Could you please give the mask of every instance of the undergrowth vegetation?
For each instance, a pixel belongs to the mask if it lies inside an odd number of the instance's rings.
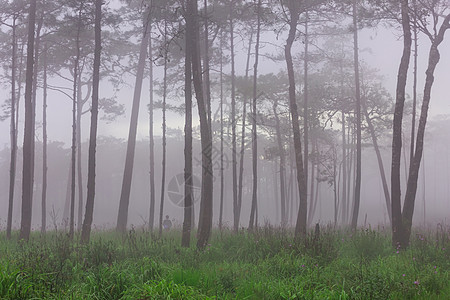
[[[4,235],[0,235],[0,299],[416,299],[450,299],[450,232],[440,227],[433,231],[422,231],[415,233],[409,248],[403,252],[391,246],[389,230],[362,229],[356,232],[336,231],[330,227],[321,228],[320,233],[312,232],[301,241],[294,240],[292,232],[267,226],[250,233],[242,231],[236,234],[227,230],[214,232],[209,245],[201,252],[194,247],[184,248],[180,247],[181,233],[178,229],[164,233],[161,239],[147,231],[131,229],[125,236],[112,232],[95,232],[89,245],[70,241],[65,233],[51,232],[42,237],[36,232],[28,242],[17,241],[17,236],[8,242]]]

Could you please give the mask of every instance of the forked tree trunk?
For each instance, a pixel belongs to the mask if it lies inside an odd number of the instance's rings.
[[[391,173],[391,201],[392,223],[392,242],[394,247],[405,247],[404,240],[404,236],[402,223],[401,202],[401,187],[400,174],[402,142],[402,124],[405,96],[405,90],[411,52],[411,46],[412,42],[411,37],[410,20],[408,12],[408,0],[401,0],[401,6],[402,24],[404,40],[403,51],[397,77],[396,100],[393,122],[392,162]]]

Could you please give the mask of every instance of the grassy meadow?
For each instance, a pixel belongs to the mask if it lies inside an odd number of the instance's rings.
[[[202,252],[196,249],[194,236],[191,249],[180,247],[181,230],[164,231],[162,239],[142,229],[132,229],[124,236],[111,231],[94,232],[89,245],[81,245],[76,239],[72,243],[64,232],[48,232],[44,238],[34,232],[29,242],[17,242],[17,232],[12,240],[7,241],[4,233],[0,233],[0,299],[450,299],[450,231],[441,228],[415,232],[412,238],[411,247],[405,251],[398,251],[391,246],[389,229],[361,229],[355,233],[322,227],[319,237],[312,233],[301,241],[294,241],[292,232],[265,226],[251,233],[244,231],[234,234],[229,230],[214,231],[208,246]]]

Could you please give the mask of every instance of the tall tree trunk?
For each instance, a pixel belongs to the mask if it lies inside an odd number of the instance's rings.
[[[244,159],[245,153],[245,141],[246,127],[247,103],[246,99],[248,99],[246,93],[243,98],[242,120],[241,135],[240,155],[239,170],[238,188],[237,217],[237,222],[234,229],[237,233],[238,230],[241,211],[242,204],[243,186]],[[251,48],[253,35],[253,31],[251,31],[249,41],[247,56],[245,76],[245,82],[248,82],[250,62],[251,52]]]
[[[401,161],[402,139],[402,124],[405,96],[405,90],[411,52],[411,43],[412,45],[411,35],[410,20],[408,12],[408,0],[401,0],[401,6],[402,24],[404,40],[403,51],[397,77],[396,100],[393,122],[392,162],[391,171],[391,201],[392,223],[392,229],[393,233],[392,238],[393,247],[404,247],[403,232],[401,206],[401,190],[400,171]]]
[[[81,118],[83,113],[82,110],[83,104],[85,103],[82,98],[81,81],[81,75],[82,71],[80,69],[78,79],[77,104],[76,127],[77,154],[77,160],[76,158],[77,168],[77,172],[78,194],[78,210],[77,227],[77,231],[81,231],[82,224],[83,202],[83,185],[82,162],[82,153],[81,130]]]
[[[356,103],[356,133],[357,137],[356,152],[356,175],[354,198],[354,203],[352,215],[351,226],[352,230],[356,229],[357,225],[360,203],[361,179],[361,158],[362,154],[361,139],[361,97],[360,86],[359,63],[359,56],[358,33],[357,10],[357,0],[353,1],[353,23],[354,53],[354,64]]]
[[[31,168],[32,162],[32,142],[34,135],[32,130],[33,112],[32,96],[33,86],[34,51],[35,33],[36,0],[31,0],[30,3],[28,21],[27,63],[26,72],[25,99],[25,126],[24,131],[23,154],[22,195],[21,228],[19,238],[21,239],[28,240],[31,231],[32,203],[32,172]]]
[[[286,216],[286,199],[285,190],[286,192],[285,185],[285,153],[283,144],[282,139],[280,124],[280,122],[277,110],[278,103],[278,99],[275,97],[273,104],[273,109],[276,125],[275,127],[276,131],[277,142],[279,151],[280,158],[279,175],[280,183],[280,187],[281,221],[281,227],[285,227],[287,223]]]
[[[91,114],[90,134],[88,160],[88,174],[86,207],[81,236],[81,242],[85,244],[89,242],[92,222],[93,218],[93,212],[95,193],[96,148],[98,114],[99,83],[100,79],[101,38],[101,12],[102,0],[95,0],[95,13],[94,34],[95,43],[94,54],[93,77],[92,97]]]
[[[346,139],[346,135],[345,114],[343,110],[342,111],[342,150],[343,154],[342,161],[342,179],[343,177],[342,184],[342,224],[346,224],[347,222],[347,211],[348,211],[347,207],[348,203],[347,199],[347,158]]]
[[[312,222],[314,215],[316,204],[314,200],[315,199],[314,192],[316,180],[315,179],[316,176],[315,173],[317,166],[314,161],[311,164],[311,168],[310,189],[310,204],[308,212],[308,223],[306,224],[310,225]],[[316,146],[316,142],[314,138],[312,138],[312,141],[311,150],[313,154],[317,151]]]
[[[48,171],[47,160],[47,66],[47,53],[48,49],[46,44],[44,47],[43,68],[44,66],[43,75],[43,107],[42,105],[43,112],[42,123],[42,127],[43,141],[42,139],[43,146],[42,161],[43,159],[42,174],[42,183],[41,206],[41,232],[43,235],[46,231],[46,217],[47,211],[46,207],[47,199],[47,175]]]
[[[154,154],[154,131],[153,127],[154,119],[154,109],[153,86],[153,51],[152,46],[151,27],[148,38],[150,40],[148,41],[149,53],[149,91],[149,156],[150,178],[149,186],[150,188],[150,197],[149,220],[149,230],[153,231],[154,226],[155,210],[156,197],[155,196],[155,171],[154,167],[155,163]]]
[[[256,220],[257,216],[255,217],[257,207],[258,175],[258,168],[257,164],[258,160],[257,135],[257,94],[257,81],[258,71],[259,49],[260,38],[261,18],[261,0],[258,0],[257,15],[257,26],[255,50],[255,58],[253,80],[253,91],[252,114],[252,162],[253,178],[252,199],[251,210],[249,224],[249,230],[251,230],[258,225]]]
[[[73,77],[73,87],[72,110],[72,134],[71,157],[71,192],[70,213],[70,217],[69,236],[72,240],[74,233],[74,225],[75,203],[76,174],[76,159],[77,121],[77,102],[78,80],[80,53],[80,42],[81,22],[83,3],[81,3],[79,8],[78,21],[76,40],[75,44],[76,50],[76,54],[74,62]]]
[[[309,59],[308,61],[309,49],[309,43],[308,24],[309,18],[308,11],[305,11],[305,24],[304,57],[304,99],[303,116],[304,148],[304,158],[305,182],[305,192],[308,196],[308,184],[309,146],[309,138],[308,105],[308,71],[308,67]],[[313,197],[313,181],[314,175],[312,175],[311,179],[311,190],[310,203],[312,203]]]
[[[9,196],[8,205],[7,228],[6,233],[7,239],[11,239],[12,223],[12,219],[14,200],[14,194],[16,173],[17,149],[17,137],[16,130],[17,132],[16,121],[16,61],[17,57],[16,50],[17,46],[16,35],[16,21],[18,16],[15,14],[13,15],[12,34],[12,49],[11,76],[11,111],[10,134],[11,144],[10,161]]]
[[[159,221],[159,235],[161,238],[162,234],[163,213],[164,207],[165,191],[166,169],[166,148],[167,144],[166,137],[166,127],[167,129],[166,120],[166,108],[167,86],[167,73],[168,53],[166,50],[164,54],[163,89],[162,112],[162,167],[161,190]],[[167,17],[165,12],[164,29],[164,47],[167,47]]]
[[[413,100],[411,130],[410,151],[409,164],[411,165],[413,158],[414,154],[415,136],[416,118],[417,96],[417,84],[418,54],[418,39],[417,16],[417,9],[416,0],[413,0],[413,23],[414,45],[414,49],[413,72]]]
[[[437,35],[434,39],[430,48],[428,64],[426,72],[426,77],[421,111],[417,133],[417,138],[414,156],[410,166],[407,186],[402,214],[402,220],[404,228],[404,234],[403,241],[405,246],[409,245],[414,209],[420,165],[423,153],[424,136],[425,132],[428,111],[431,98],[431,91],[434,80],[434,71],[440,59],[440,54],[438,48],[444,38],[445,33],[450,27],[450,14],[447,15],[440,28]]]
[[[221,31],[220,44],[220,129],[221,127],[220,134],[220,181],[220,199],[219,222],[219,229],[222,230],[223,222],[223,213],[224,191],[224,141],[223,118],[223,103],[224,99],[223,86],[223,46],[222,42],[223,40]]]
[[[148,42],[147,34],[150,20],[150,14],[146,13],[144,19],[143,34],[141,42],[135,84],[134,92],[128,139],[127,148],[124,171],[122,185],[117,222],[116,230],[120,232],[125,232],[127,224],[129,202],[134,161],[135,150],[137,129],[140,101],[142,86]]]
[[[240,209],[238,197],[237,176],[237,161],[236,130],[236,107],[235,84],[235,70],[234,35],[234,15],[233,17],[234,0],[230,0],[230,18],[229,22],[230,26],[230,40],[231,62],[231,114],[232,136],[232,178],[233,200],[234,231],[237,232],[239,227],[240,215]]]
[[[295,235],[297,238],[306,234],[307,214],[307,201],[305,175],[303,164],[301,142],[298,113],[296,100],[295,79],[291,50],[296,34],[296,30],[299,17],[299,10],[297,1],[293,0],[288,2],[290,15],[289,26],[290,24],[289,33],[285,48],[285,55],[288,73],[289,83],[289,104],[292,121],[292,126],[294,142],[298,187],[300,200],[295,229]]]
[[[184,192],[185,196],[184,201],[184,217],[182,237],[182,247],[189,247],[190,243],[192,224],[192,212],[194,203],[192,197],[193,188],[192,186],[193,182],[192,175],[193,177],[192,156],[192,55],[193,49],[191,41],[193,39],[191,31],[186,30],[185,45],[185,124],[185,146],[184,153],[185,157],[184,180]],[[189,28],[192,26],[192,19],[186,16],[186,27]]]
[[[193,79],[200,121],[200,128],[202,152],[202,184],[198,234],[197,248],[202,249],[207,245],[210,236],[212,225],[213,191],[213,179],[212,156],[211,154],[212,146],[211,125],[208,120],[207,104],[203,96],[202,67],[201,69],[200,46],[199,27],[198,16],[198,5],[196,0],[188,0],[187,5],[187,18],[191,20],[189,23],[190,26],[186,28],[192,38],[192,67]]]

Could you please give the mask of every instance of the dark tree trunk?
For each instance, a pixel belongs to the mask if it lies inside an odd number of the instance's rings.
[[[251,230],[255,227],[257,227],[257,193],[258,189],[257,185],[258,181],[258,168],[257,164],[258,160],[257,135],[257,93],[257,82],[258,70],[259,48],[260,39],[261,17],[261,0],[258,0],[257,15],[257,26],[255,50],[255,58],[253,80],[253,91],[252,114],[252,162],[253,178],[252,199],[251,210],[249,224],[249,230]]]
[[[199,27],[198,16],[198,5],[196,0],[188,0],[187,5],[187,18],[191,20],[190,25],[186,29],[192,38],[192,70],[194,87],[196,96],[200,121],[200,128],[202,152],[202,184],[198,234],[197,248],[203,249],[207,244],[210,236],[212,225],[213,191],[213,179],[212,156],[211,154],[212,146],[211,125],[208,120],[208,107],[203,96],[202,67],[201,69],[200,46]]]
[[[295,156],[297,176],[299,195],[300,199],[298,212],[295,229],[295,236],[298,237],[306,234],[307,215],[307,198],[306,191],[305,172],[303,167],[303,163],[301,142],[298,111],[296,102],[295,79],[291,50],[296,34],[296,30],[299,17],[299,12],[298,3],[293,0],[288,2],[290,15],[289,26],[290,24],[289,33],[285,48],[285,55],[289,80],[289,104],[292,121],[292,128],[293,132]]]
[[[185,146],[184,153],[185,157],[184,180],[184,191],[185,195],[184,202],[184,217],[182,237],[182,247],[189,247],[190,243],[192,224],[192,218],[193,200],[192,194],[193,190],[192,186],[193,182],[192,177],[193,173],[192,158],[192,55],[193,49],[191,41],[193,40],[192,31],[188,30],[186,31],[185,58],[185,134]],[[186,16],[186,28],[192,28],[192,20],[191,16]]]
[[[17,137],[16,130],[17,132],[16,121],[16,55],[16,50],[17,46],[16,35],[16,24],[17,16],[16,14],[13,15],[12,34],[12,43],[11,82],[11,113],[10,132],[11,144],[10,161],[9,196],[8,205],[7,228],[6,233],[7,239],[11,239],[12,223],[12,219],[14,200],[14,194],[16,173],[17,143]]]
[[[402,23],[404,42],[403,52],[398,72],[396,92],[396,101],[394,113],[393,124],[392,160],[391,175],[391,201],[392,223],[392,229],[393,233],[392,238],[393,247],[404,247],[403,232],[401,206],[401,190],[400,171],[401,161],[402,139],[402,122],[405,98],[405,90],[411,52],[411,46],[412,42],[411,37],[410,20],[408,12],[408,0],[401,0]]]
[[[85,214],[81,236],[81,242],[85,244],[89,242],[92,222],[93,218],[93,212],[95,193],[96,148],[98,114],[99,83],[100,79],[101,38],[101,15],[102,0],[95,0],[95,23],[94,27],[95,39],[93,75],[92,102],[91,111],[90,138],[89,142],[88,165],[88,172],[87,195]]]
[[[360,84],[359,65],[358,24],[357,19],[357,15],[356,0],[355,0],[353,4],[353,23],[354,53],[354,65],[355,83],[356,115],[356,134],[357,136],[356,141],[356,166],[355,183],[354,202],[352,215],[351,226],[352,230],[355,230],[357,226],[359,212],[360,202],[361,180],[361,158],[362,154],[361,141],[361,99]]]
[[[32,201],[32,157],[32,141],[34,137],[32,124],[33,120],[33,106],[32,102],[34,57],[35,27],[36,7],[36,0],[31,0],[29,9],[28,26],[27,59],[26,75],[25,98],[25,123],[23,149],[23,167],[22,190],[22,203],[21,220],[20,239],[28,240],[31,231]]]
[[[165,51],[164,56],[164,63],[163,82],[162,117],[162,167],[161,190],[159,221],[159,235],[161,238],[162,234],[163,213],[164,209],[165,189],[166,171],[166,152],[167,154],[166,148],[167,144],[166,139],[166,127],[167,129],[166,120],[166,108],[167,86],[167,73],[168,53],[169,52]],[[165,18],[164,23],[164,47],[167,47],[167,18]]]
[[[342,112],[342,150],[343,154],[342,161],[342,179],[343,177],[342,184],[342,224],[346,224],[347,222],[347,211],[348,211],[347,207],[348,203],[347,198],[347,158],[346,139],[346,135],[345,114],[343,110]]]
[[[308,196],[308,186],[309,152],[309,131],[308,112],[309,114],[308,107],[308,95],[309,97],[308,90],[308,62],[309,64],[308,56],[309,46],[308,23],[309,19],[308,10],[305,13],[305,31],[304,52],[305,50],[304,57],[304,99],[303,116],[304,148],[304,158],[305,182],[306,183],[305,188],[305,192]],[[314,175],[312,175],[311,179],[311,192],[310,203],[312,203],[313,197],[313,181]]]
[[[138,117],[144,71],[147,52],[148,40],[147,33],[149,25],[149,13],[144,18],[144,26],[142,39],[140,47],[139,59],[136,76],[134,92],[128,139],[127,148],[124,171],[122,185],[117,222],[116,230],[120,232],[125,232],[127,224],[129,202],[134,162]]]
[[[442,41],[443,41],[446,30],[450,28],[450,14],[447,15],[440,28],[437,35],[432,42],[430,49],[428,61],[428,66],[426,72],[426,78],[423,98],[417,133],[417,138],[414,156],[410,166],[407,186],[402,214],[402,219],[404,234],[403,241],[405,247],[409,244],[411,233],[412,222],[414,210],[418,178],[420,165],[423,153],[424,136],[425,132],[427,117],[431,95],[431,91],[434,80],[434,71],[440,59],[440,54],[438,48]]]
[[[223,87],[223,53],[222,48],[223,50],[222,39],[222,34],[221,32],[220,45],[220,102],[220,199],[219,222],[219,229],[222,230],[223,224],[223,213],[224,191],[224,144],[223,111],[223,102],[224,98]]]
[[[82,71],[80,69],[80,73],[78,77],[77,98],[77,105],[76,128],[77,154],[77,172],[78,194],[78,210],[77,227],[77,231],[81,231],[82,224],[83,202],[83,185],[82,162],[82,154],[81,131],[81,118],[83,113],[82,110],[83,104],[85,103],[82,98],[81,81],[81,75]]]

